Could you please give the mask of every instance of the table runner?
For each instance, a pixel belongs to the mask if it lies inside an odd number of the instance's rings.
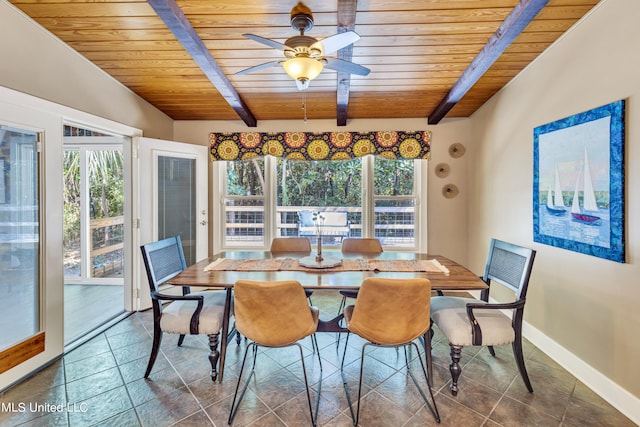
[[[342,264],[336,267],[319,269],[301,266],[296,258],[250,259],[231,259],[221,258],[204,267],[204,271],[297,271],[314,272],[365,271],[396,272],[421,272],[449,274],[449,270],[435,259],[429,260],[388,260],[366,259],[343,259]]]

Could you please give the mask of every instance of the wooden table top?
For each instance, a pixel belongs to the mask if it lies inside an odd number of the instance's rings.
[[[486,289],[487,285],[474,273],[457,263],[443,256],[405,252],[385,252],[373,255],[353,254],[343,254],[338,251],[328,251],[323,254],[327,257],[344,258],[399,259],[407,260],[420,259],[436,259],[449,270],[449,276],[442,273],[418,272],[386,272],[364,271],[336,271],[330,272],[320,269],[312,271],[205,271],[204,268],[212,262],[220,258],[241,259],[261,259],[275,257],[268,251],[226,251],[198,262],[167,282],[173,285],[183,286],[231,288],[237,280],[275,281],[282,280],[297,280],[306,289],[358,289],[363,280],[368,277],[397,278],[428,278],[431,282],[432,289],[445,291],[458,290],[479,290]],[[278,254],[277,257],[300,257],[293,254]]]

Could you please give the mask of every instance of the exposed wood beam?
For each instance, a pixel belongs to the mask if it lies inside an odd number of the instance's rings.
[[[347,122],[350,86],[350,80],[351,74],[344,72],[337,72],[337,126],[346,126]],[[337,12],[338,26],[338,33],[353,31],[355,27],[355,20],[357,5],[357,0],[338,0],[338,8]],[[337,51],[337,58],[351,62],[353,55],[353,45],[350,45]]]
[[[174,0],[147,0],[147,1],[204,73],[228,103],[249,127],[257,127],[257,121],[253,114],[222,71],[218,64],[197,34],[184,14]]]
[[[521,0],[493,35],[454,85],[450,91],[428,117],[428,124],[437,124],[463,97],[490,67],[513,41],[539,13],[550,0]]]

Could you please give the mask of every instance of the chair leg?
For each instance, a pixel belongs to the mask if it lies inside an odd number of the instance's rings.
[[[495,358],[495,351],[493,346],[487,346],[488,350],[493,358],[494,356]]]
[[[450,353],[452,362],[449,367],[452,379],[452,383],[450,387],[452,395],[456,396],[458,391],[458,387],[457,385],[459,377],[461,373],[461,368],[459,362],[461,358],[461,354],[462,346],[458,346],[450,344]]]
[[[162,340],[162,331],[159,326],[154,325],[154,333],[151,353],[145,373],[143,378],[148,378],[152,369],[158,354],[160,345]]]
[[[217,377],[217,365],[220,354],[218,350],[219,333],[215,333],[217,334],[212,334],[208,335],[209,341],[210,353],[208,357],[212,368],[210,374],[212,381],[216,381]]]
[[[348,331],[345,340],[345,347],[342,358],[341,363],[340,369],[342,378],[343,386],[348,403],[352,419],[354,421],[354,425],[356,425],[356,417],[353,411],[353,407],[351,397],[348,389],[346,376],[344,372],[344,364],[346,356],[346,353],[348,345],[348,342],[350,335]]]
[[[183,344],[185,337],[184,333],[183,335],[182,333],[181,335],[179,335],[177,346],[179,347]]]
[[[524,357],[522,347],[522,340],[520,335],[516,334],[516,338],[512,344],[515,359],[522,378],[528,391],[533,394],[533,389],[525,367]]]
[[[231,425],[242,400],[248,387],[250,381],[255,371],[255,367],[257,355],[257,345],[252,342],[246,348],[242,363],[236,388],[232,402],[230,414],[228,420],[228,424]],[[252,347],[254,353],[252,369],[246,381],[242,391],[240,394],[239,399],[238,397],[238,393],[243,374],[246,361],[249,351]],[[235,399],[238,398],[237,404]]]
[[[440,423],[440,417],[432,390],[432,378],[430,377],[431,373],[430,371],[428,375],[421,358],[420,359],[418,347],[413,341],[404,346],[405,359],[407,370],[415,385],[435,419],[437,423]],[[411,370],[406,348],[409,345],[409,348],[415,347],[422,370],[429,392],[433,406],[429,402],[427,397],[415,378]],[[428,369],[431,363],[430,344],[429,342],[429,350],[425,350]]]
[[[318,357],[320,369],[320,379],[318,385],[317,397],[315,404],[315,414],[312,406],[309,386],[307,377],[303,351],[301,346],[299,343],[295,343],[299,350],[303,373],[306,389],[307,398],[309,406],[310,414],[313,427],[317,426],[317,420],[319,404],[321,390],[322,374],[322,365],[319,353],[318,351]],[[315,333],[312,336],[312,341],[316,340]]]

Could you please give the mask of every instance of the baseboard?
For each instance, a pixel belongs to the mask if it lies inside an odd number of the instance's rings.
[[[635,423],[640,425],[640,399],[627,391],[553,340],[544,334],[539,330],[526,322],[523,322],[523,333],[524,337],[592,390]]]

